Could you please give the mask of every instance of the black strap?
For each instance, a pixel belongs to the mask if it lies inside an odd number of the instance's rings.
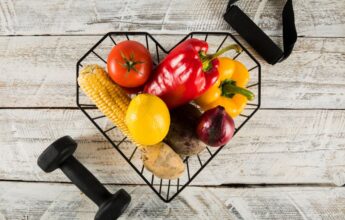
[[[297,34],[295,26],[294,15],[292,0],[287,0],[282,13],[283,21],[283,35],[284,51],[281,50],[260,28],[239,8],[233,4],[239,0],[230,0],[228,4],[227,10],[224,16],[224,19],[246,40],[267,62],[271,64],[275,64],[282,61],[288,57],[291,53],[293,49],[294,45],[297,40]]]

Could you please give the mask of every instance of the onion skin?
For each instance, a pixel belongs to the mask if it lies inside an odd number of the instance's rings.
[[[205,111],[200,118],[197,126],[196,131],[198,138],[208,145],[214,147],[218,147],[224,145],[232,139],[235,129],[234,120],[230,117],[222,106],[216,106],[218,107]]]

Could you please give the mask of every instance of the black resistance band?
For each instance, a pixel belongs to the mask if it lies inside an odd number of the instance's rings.
[[[277,46],[247,15],[238,7],[233,4],[239,0],[230,0],[228,4],[227,10],[224,16],[224,19],[246,40],[268,63],[273,65],[286,59],[291,53],[293,49],[294,45],[297,40],[297,34],[295,26],[293,5],[291,0],[287,0],[282,13],[283,23],[283,37],[284,51]]]

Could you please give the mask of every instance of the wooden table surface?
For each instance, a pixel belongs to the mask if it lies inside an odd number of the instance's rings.
[[[236,136],[229,147],[225,148],[175,200],[168,204],[161,201],[77,108],[75,102],[75,63],[105,32],[121,30],[128,31],[144,30],[152,33],[165,44],[178,42],[189,31],[232,31],[222,17],[228,1],[212,0],[133,1],[129,0],[116,1],[12,0],[0,0],[0,149],[0,219],[92,219],[97,209],[59,170],[47,175],[36,166],[37,157],[52,141],[67,133],[80,142],[75,156],[90,169],[112,193],[121,188],[127,189],[133,200],[121,219],[341,219],[345,218],[345,169],[345,0],[294,0],[296,22],[299,38],[293,53],[289,59],[274,66],[268,65],[255,53],[262,65],[262,108]],[[281,12],[284,1],[267,1],[241,0],[238,5],[267,33],[281,44]]]

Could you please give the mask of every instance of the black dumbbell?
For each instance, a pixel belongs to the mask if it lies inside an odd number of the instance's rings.
[[[125,190],[121,189],[114,194],[111,194],[98,180],[92,173],[88,170],[72,155],[75,151],[77,147],[77,143],[69,136],[64,136],[54,142],[40,155],[37,162],[39,167],[46,172],[51,172],[58,168],[60,168],[67,177],[88,197],[95,203],[98,205],[99,209],[95,216],[95,220],[116,219],[121,215],[127,207],[131,200],[130,195]]]

